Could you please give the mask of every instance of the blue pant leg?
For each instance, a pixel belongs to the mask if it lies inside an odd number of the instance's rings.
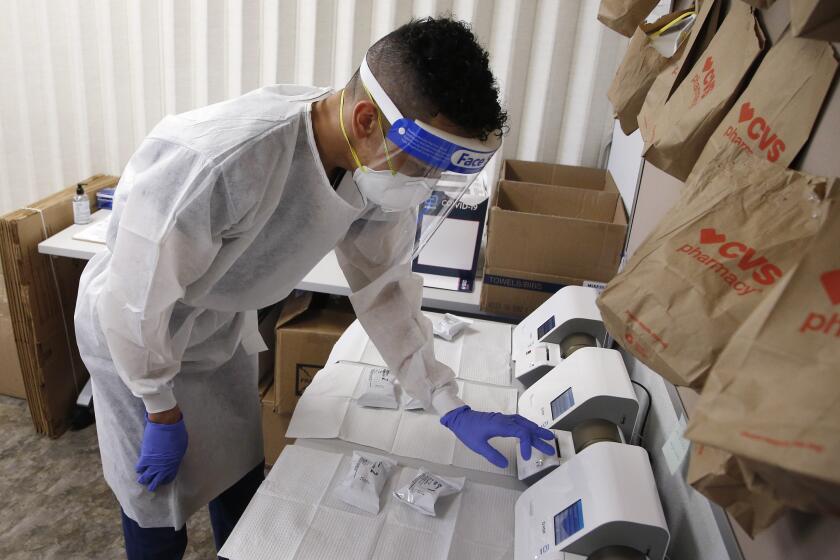
[[[142,528],[133,520],[127,517],[121,509],[122,522],[127,556],[128,560],[181,560],[185,552],[187,544],[187,536],[186,525],[177,531],[171,527],[153,528]]]
[[[214,539],[217,551],[220,550],[253,497],[264,478],[265,463],[263,461],[232,486],[209,503],[210,520],[214,535]]]

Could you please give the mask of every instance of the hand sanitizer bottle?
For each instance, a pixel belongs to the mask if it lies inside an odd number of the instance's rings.
[[[91,222],[89,200],[85,193],[82,182],[77,185],[76,193],[73,199],[73,206],[74,224],[87,224]]]

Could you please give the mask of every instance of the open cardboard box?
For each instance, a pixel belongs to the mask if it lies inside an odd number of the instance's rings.
[[[617,272],[627,231],[627,219],[618,189],[608,171],[598,169],[513,160],[504,163],[502,174],[490,212],[484,283],[481,300],[481,310],[507,316],[526,316],[565,284],[596,285],[608,282]]]
[[[535,214],[611,222],[615,216],[617,203],[620,196],[616,188],[610,184],[601,190],[563,186],[554,186],[525,182],[501,180],[495,195],[494,206],[517,212],[527,212]]]
[[[602,169],[595,168],[519,160],[506,160],[502,168],[501,180],[532,183],[536,184],[572,187],[578,189],[618,193],[618,190],[611,176]]]

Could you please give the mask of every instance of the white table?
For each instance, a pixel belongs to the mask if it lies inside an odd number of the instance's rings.
[[[416,527],[409,522],[423,516],[399,509],[407,506],[394,502],[390,492],[398,487],[395,474],[383,492],[383,510],[376,516],[361,513],[338,503],[329,490],[346,471],[346,465],[325,485],[316,475],[314,486],[326,490],[319,506],[319,513],[307,521],[300,508],[290,508],[288,501],[275,499],[277,489],[271,480],[264,481],[245,513],[238,522],[223,550],[230,560],[243,560],[247,558],[290,557],[306,559],[339,558],[402,558],[435,557],[435,553],[418,548],[420,542],[407,539],[391,545],[391,555],[382,554],[390,540],[381,528],[373,546],[364,555],[359,546],[352,546],[336,555],[346,534],[356,531],[360,541],[367,543],[371,525],[385,526],[389,519],[400,520],[397,524],[420,530],[425,536],[424,544],[434,550],[443,541],[428,534],[436,526],[438,531],[446,522],[440,519],[424,520]],[[299,438],[282,453],[297,452],[302,448],[341,455],[345,463],[354,451],[391,458],[402,467],[413,469],[421,468],[441,476],[464,477],[468,482],[459,499],[458,520],[452,522],[456,527],[478,529],[485,538],[510,546],[506,552],[497,548],[494,558],[513,559],[514,500],[527,486],[516,477],[400,455],[336,438]],[[327,362],[362,361],[369,363],[383,363],[380,356],[374,359],[366,353],[357,357],[355,352],[368,346],[369,340],[358,322],[345,331],[333,350]],[[448,558],[469,558],[490,557],[488,550],[469,538],[462,539],[457,546],[453,544],[460,531],[454,530],[447,548]],[[296,481],[304,479],[301,465],[292,470],[281,454],[268,479]],[[473,327],[483,339],[489,336],[484,321],[476,320]],[[474,493],[481,486],[493,493],[482,500]],[[298,540],[291,535],[305,525],[304,537]],[[483,345],[498,347],[497,337],[491,337]],[[522,390],[519,382],[508,376],[510,386]],[[498,376],[489,375],[478,384],[492,381]],[[274,530],[282,521],[288,524],[282,531]],[[293,554],[288,554],[289,547],[298,547]],[[290,510],[301,513],[287,518]],[[329,527],[324,522],[333,519],[335,524]],[[399,555],[393,555],[396,547],[411,547],[399,549]],[[314,469],[318,471],[318,464],[312,462]],[[447,511],[438,506],[439,512]]]
[[[105,246],[101,244],[73,239],[73,236],[90,225],[73,225],[41,242],[38,247],[40,253],[57,256],[88,260],[98,253],[105,250]],[[330,252],[316,265],[297,287],[302,290],[339,295],[349,295],[351,290],[338,264],[334,252]],[[424,288],[423,307],[458,313],[465,313],[477,315],[487,315],[478,308],[483,279],[477,278],[473,293],[468,293],[432,288]],[[110,211],[100,210],[92,215],[92,223],[108,218]]]
[[[91,215],[91,223],[83,225],[74,224],[54,235],[39,243],[38,247],[39,253],[57,256],[80,259],[89,260],[98,253],[105,250],[105,245],[98,243],[73,239],[74,236],[97,222],[108,219],[111,210],[99,210]]]
[[[345,504],[335,496],[335,488],[348,472],[353,448],[340,449],[320,447],[299,441],[285,448],[266,479],[257,491],[220,552],[232,560],[268,559],[323,560],[329,558],[357,560],[496,558],[513,560],[515,503],[523,489],[466,478],[463,490],[456,495],[442,498],[435,517],[426,517],[394,499],[392,492],[409,482],[414,470],[420,468],[442,476],[458,477],[466,475],[432,463],[399,461],[382,491],[380,512],[374,515]]]

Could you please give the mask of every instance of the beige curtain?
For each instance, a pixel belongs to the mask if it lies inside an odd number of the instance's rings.
[[[350,77],[369,44],[410,18],[446,13],[469,22],[487,50],[511,117],[511,131],[504,148],[504,156],[595,166],[613,126],[605,93],[627,41],[596,21],[598,0],[39,0],[0,0],[0,185],[0,213],[15,209],[94,172],[119,173],[142,138],[163,116],[227,99],[266,84],[282,82],[340,86]]]

